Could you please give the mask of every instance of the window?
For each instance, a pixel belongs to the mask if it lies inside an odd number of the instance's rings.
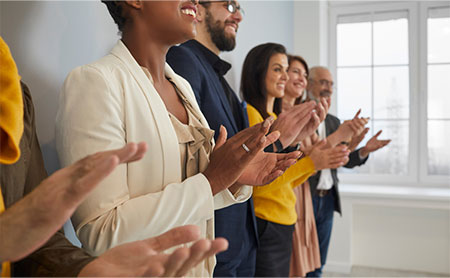
[[[428,99],[427,104],[428,152],[427,169],[428,175],[445,175],[450,176],[450,149],[449,145],[450,139],[450,111],[449,107],[450,103],[450,8],[427,8],[427,95]]]
[[[361,3],[330,6],[330,67],[336,79],[337,116],[342,120],[352,118],[358,109],[362,108],[362,115],[370,117],[370,131],[362,145],[379,130],[384,130],[380,138],[389,138],[393,141],[385,148],[371,154],[370,163],[352,170],[342,170],[343,179],[351,182],[382,183],[412,184],[421,185],[430,184],[449,185],[450,175],[450,124],[450,8],[448,2],[423,3],[417,2],[391,3],[381,2],[377,4],[367,4]],[[418,27],[426,24],[426,28]]]

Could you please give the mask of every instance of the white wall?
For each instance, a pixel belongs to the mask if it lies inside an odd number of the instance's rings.
[[[58,105],[58,95],[63,82],[69,71],[77,66],[93,61],[103,56],[113,45],[117,39],[117,29],[105,7],[100,1],[67,1],[63,2],[43,1],[0,1],[0,19],[1,35],[9,46],[16,62],[23,81],[30,87],[35,107],[37,122],[37,131],[47,169],[50,173],[59,168],[59,164],[54,145],[54,123]]]
[[[243,20],[240,24],[237,37],[237,47],[231,52],[226,52],[220,55],[222,58],[232,64],[232,69],[227,73],[226,78],[234,90],[239,95],[239,90],[242,66],[248,52],[254,47],[262,43],[271,42],[279,43],[285,46],[288,52],[294,51],[294,28],[293,23],[294,13],[293,9],[294,5],[294,1],[241,1],[240,3],[245,11],[245,15]]]

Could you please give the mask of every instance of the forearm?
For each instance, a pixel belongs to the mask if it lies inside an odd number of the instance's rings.
[[[24,259],[18,262],[13,265],[15,276],[26,277],[74,277],[78,275],[83,268],[85,266],[96,258],[89,255],[82,249],[73,245],[65,236],[61,230],[55,234],[40,248]]]

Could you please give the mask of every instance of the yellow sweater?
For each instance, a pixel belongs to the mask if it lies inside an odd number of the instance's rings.
[[[20,77],[16,66],[8,47],[0,36],[0,163],[5,164],[11,164],[15,162],[19,159],[20,155],[19,143],[23,132],[23,104],[20,83]],[[2,265],[1,277],[6,277],[10,276],[10,266],[8,262],[4,262]],[[5,209],[2,194],[0,189],[0,215]]]
[[[296,223],[297,219],[296,208],[295,210],[296,197],[292,189],[306,181],[308,177],[312,175],[315,171],[314,165],[310,157],[305,157],[289,168],[284,174],[268,185],[262,186],[254,187],[253,192],[255,215],[260,218],[268,221],[284,225],[292,225]],[[247,109],[250,127],[264,120],[259,112],[252,106],[248,104]],[[275,113],[270,115],[276,118]]]

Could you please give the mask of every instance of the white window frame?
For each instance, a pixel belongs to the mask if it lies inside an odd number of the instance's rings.
[[[387,174],[349,174],[341,173],[340,177],[343,182],[357,184],[397,185],[402,186],[425,187],[443,187],[450,188],[450,178],[446,176],[434,176],[428,175],[427,117],[427,23],[427,12],[430,7],[449,6],[448,2],[441,1],[431,2],[387,2],[383,1],[375,2],[353,2],[329,3],[329,49],[328,53],[330,70],[335,78],[337,74],[337,23],[338,17],[344,15],[384,12],[407,10],[408,14],[409,71],[410,102],[409,133],[409,163],[408,174],[404,176]],[[337,95],[333,94],[333,103],[337,103]]]
[[[427,46],[428,36],[427,29],[428,9],[442,7],[450,7],[450,3],[443,1],[421,1],[419,4],[419,11],[420,33],[425,39],[420,41],[420,68],[420,76],[419,80],[420,84],[420,103],[422,104],[420,108],[422,117],[420,117],[420,128],[426,132],[420,133],[420,140],[425,147],[420,148],[420,157],[425,158],[420,160],[420,181],[425,184],[433,184],[437,185],[445,183],[448,188],[450,188],[450,177],[441,175],[428,175],[428,132],[427,128],[428,118],[427,92],[428,86],[428,70],[427,72],[428,65],[427,56],[428,50]]]

